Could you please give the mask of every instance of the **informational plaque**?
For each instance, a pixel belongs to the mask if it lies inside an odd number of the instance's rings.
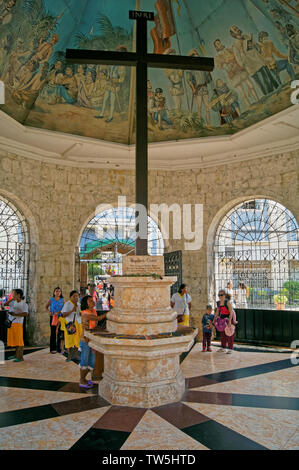
[[[148,274],[156,274],[164,276],[164,256],[145,256],[139,255],[137,256],[124,256],[122,259],[123,276],[135,274],[139,274],[143,275]]]

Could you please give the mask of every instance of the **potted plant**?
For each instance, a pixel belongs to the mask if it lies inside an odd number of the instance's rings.
[[[286,289],[282,289],[278,294],[274,295],[274,301],[276,305],[276,309],[279,310],[284,310],[286,304],[288,300],[287,294],[286,296],[287,291]]]

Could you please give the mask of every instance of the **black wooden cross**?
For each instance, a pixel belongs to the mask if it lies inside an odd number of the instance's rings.
[[[68,62],[82,64],[99,64],[129,66],[136,66],[136,181],[136,203],[144,206],[148,211],[148,146],[147,123],[147,67],[154,68],[181,69],[190,70],[212,71],[214,67],[214,58],[181,56],[157,54],[147,54],[147,20],[154,21],[154,13],[150,12],[130,11],[129,18],[137,20],[136,48],[136,52],[99,51],[91,50],[66,49],[66,58]],[[148,254],[147,249],[147,239],[140,237],[136,239],[135,251],[137,255],[143,255]],[[143,224],[141,233],[147,233],[147,217],[143,218],[139,216],[140,224]]]

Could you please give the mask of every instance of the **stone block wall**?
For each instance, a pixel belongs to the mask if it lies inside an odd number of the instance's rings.
[[[45,305],[55,287],[60,285],[66,298],[72,288],[77,287],[77,275],[75,271],[75,252],[82,231],[88,222],[97,212],[97,207],[105,203],[117,206],[118,195],[126,195],[128,205],[134,202],[135,174],[130,170],[94,169],[77,168],[46,163],[0,151],[0,167],[2,176],[0,194],[12,202],[24,215],[28,223],[32,247],[30,271],[30,302],[32,315],[30,333],[31,343],[46,345],[49,341],[49,319],[45,309]],[[166,244],[167,251],[181,249],[183,253],[183,281],[188,284],[192,299],[192,323],[201,329],[201,317],[208,299],[208,285],[212,278],[212,266],[211,249],[217,226],[226,212],[244,199],[260,196],[274,199],[286,206],[299,221],[298,174],[299,151],[291,153],[209,168],[181,171],[151,171],[149,178],[150,204],[203,204],[203,247],[197,251],[185,251],[184,240],[169,240]]]

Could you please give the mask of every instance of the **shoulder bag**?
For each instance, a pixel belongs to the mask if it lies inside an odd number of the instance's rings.
[[[77,330],[76,329],[75,320],[76,316],[76,312],[74,315],[73,321],[69,322],[70,323],[65,323],[65,327],[68,334],[71,335],[75,334]]]

